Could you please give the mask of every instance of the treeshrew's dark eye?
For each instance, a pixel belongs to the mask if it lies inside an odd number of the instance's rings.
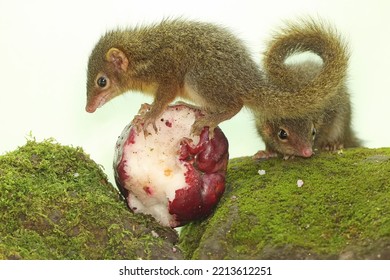
[[[107,80],[106,78],[102,76],[103,77],[99,77],[97,80],[97,85],[102,88],[106,87],[107,85]]]
[[[288,138],[288,134],[284,129],[280,129],[278,133],[278,135],[279,139],[284,140],[286,140]]]

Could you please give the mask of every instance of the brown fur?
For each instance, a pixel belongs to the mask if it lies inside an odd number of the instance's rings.
[[[334,80],[325,80],[319,81],[320,88],[325,94],[328,90],[338,93],[327,100],[318,99],[318,104],[322,106],[314,112],[303,114],[297,118],[275,118],[263,117],[262,111],[256,114],[256,127],[258,132],[264,140],[266,147],[266,151],[259,151],[254,158],[266,158],[280,153],[287,158],[293,156],[310,157],[315,149],[334,150],[359,146],[360,142],[356,137],[351,128],[351,103],[345,80],[347,70],[347,66],[343,61],[335,73]],[[296,52],[296,46],[289,38],[299,33],[301,37],[307,37],[308,41],[312,37],[323,38],[315,43],[322,46],[322,41],[326,41],[328,45],[340,45],[340,38],[333,30],[320,24],[316,25],[312,22],[287,27],[281,35],[276,36],[265,53],[264,63],[267,76],[270,82],[287,91],[298,91],[303,88],[314,79],[319,79],[321,72],[325,65],[311,61],[292,64],[285,64],[286,54],[290,55]],[[339,57],[348,57],[346,47],[342,48],[330,48],[334,51],[344,52]],[[287,133],[286,139],[281,139],[280,134],[281,129]],[[313,48],[312,52],[316,53],[319,48]],[[317,34],[312,34],[315,29]]]
[[[258,66],[251,58],[245,45],[225,28],[212,24],[178,19],[176,20],[165,20],[155,25],[107,32],[97,43],[90,56],[88,65],[87,100],[86,111],[92,112],[113,98],[130,90],[139,90],[154,96],[154,101],[149,112],[144,116],[145,124],[153,124],[168,104],[178,97],[192,101],[206,112],[205,116],[197,120],[193,126],[193,132],[198,132],[207,125],[212,131],[220,122],[232,118],[244,105],[263,118],[296,117],[318,110],[318,106],[336,94],[333,90],[322,91],[323,81],[332,81],[325,85],[335,89],[343,78],[337,69],[345,67],[348,57],[339,49],[344,49],[344,45],[325,41],[320,45],[316,44],[321,38],[314,29],[311,36],[297,32],[286,42],[300,50],[313,49],[323,58],[324,66],[318,76],[299,90],[285,90],[267,81]],[[98,86],[99,77],[104,77],[103,86]],[[281,52],[280,47],[276,45],[276,51]]]

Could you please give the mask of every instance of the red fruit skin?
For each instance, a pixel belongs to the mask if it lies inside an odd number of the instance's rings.
[[[114,163],[113,165],[115,181],[118,188],[122,195],[127,199],[129,192],[124,186],[125,182],[130,178],[130,175],[125,171],[126,161],[124,158],[123,148],[128,145],[131,145],[135,143],[135,139],[136,133],[135,129],[132,129],[132,127],[129,123],[124,130],[122,134],[118,139],[115,149]],[[122,140],[126,139],[126,141]]]
[[[187,163],[188,172],[185,174],[187,186],[180,189],[176,190],[174,201],[169,201],[169,213],[174,215],[177,225],[175,226],[180,226],[192,221],[207,217],[212,211],[219,201],[223,194],[225,189],[225,177],[228,160],[228,141],[222,132],[219,127],[214,130],[214,138],[209,140],[209,134],[208,129],[204,128],[200,136],[200,140],[198,144],[194,145],[189,141],[183,140],[181,146],[180,160]]]
[[[206,126],[201,133],[199,143],[194,144],[192,140],[188,138],[183,138],[178,147],[178,153],[171,156],[177,156],[180,162],[184,164],[187,170],[185,174],[186,185],[175,191],[175,197],[172,201],[168,200],[167,208],[172,217],[169,222],[169,226],[176,227],[184,225],[192,221],[205,218],[210,215],[222,196],[225,190],[225,177],[229,158],[228,147],[228,141],[219,126],[215,129],[213,138],[209,140],[209,132]],[[116,183],[122,195],[129,201],[132,194],[126,187],[125,182],[129,180],[132,174],[128,174],[126,170],[126,161],[123,153],[124,147],[134,144],[136,135],[135,128],[130,125],[128,125],[118,140],[114,160],[114,170]],[[184,105],[171,106],[178,110]],[[196,114],[202,115],[198,111]],[[169,122],[166,126],[170,127]]]

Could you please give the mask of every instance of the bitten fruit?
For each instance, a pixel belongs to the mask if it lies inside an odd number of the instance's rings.
[[[225,177],[228,160],[228,141],[219,126],[214,130],[213,138],[209,139],[209,131],[206,126],[199,135],[191,135],[191,127],[195,120],[203,115],[201,111],[192,107],[181,104],[168,107],[157,122],[157,133],[151,125],[142,129],[142,117],[147,111],[149,107],[144,105],[140,111],[140,115],[136,116],[132,123],[125,127],[116,144],[114,160],[114,169],[117,186],[126,199],[129,207],[133,212],[149,214],[156,218],[161,224],[172,227],[181,226],[189,222],[207,217],[218,203],[225,189]]]

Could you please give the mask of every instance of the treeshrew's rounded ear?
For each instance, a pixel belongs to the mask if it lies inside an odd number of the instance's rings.
[[[116,71],[122,72],[127,71],[129,62],[128,59],[125,54],[120,50],[116,48],[110,48],[106,54],[106,60],[114,64],[115,68],[118,70]]]

